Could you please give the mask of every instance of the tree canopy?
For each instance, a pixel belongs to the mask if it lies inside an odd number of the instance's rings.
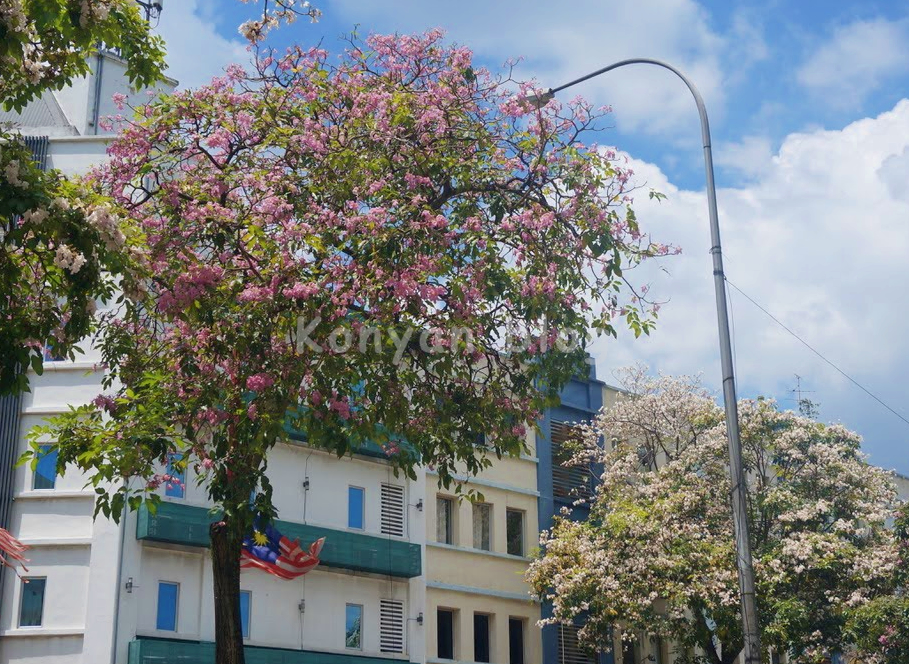
[[[609,644],[613,627],[631,641],[648,634],[674,640],[687,654],[682,661],[731,664],[742,649],[724,414],[712,397],[689,378],[654,378],[632,371],[631,393],[579,430],[575,463],[598,463],[602,469],[588,519],[580,522],[563,515],[541,539],[542,551],[526,576],[540,596],[554,604],[554,621],[582,621],[581,638],[590,645]],[[848,628],[857,611],[879,597],[893,597],[900,557],[897,539],[887,524],[895,506],[895,488],[887,472],[866,463],[856,434],[839,425],[827,425],[778,408],[771,400],[744,400],[739,403],[762,643],[796,662],[820,662],[832,653],[850,651],[856,643]]]
[[[416,463],[428,464],[448,483],[456,469],[474,473],[489,463],[489,455],[518,453],[524,446],[525,427],[583,365],[588,327],[613,334],[617,314],[637,333],[650,331],[652,313],[628,285],[624,271],[646,258],[669,252],[642,233],[630,208],[629,176],[611,151],[582,143],[601,115],[581,100],[529,112],[518,96],[532,89],[473,67],[468,49],[446,45],[438,31],[427,35],[355,38],[337,62],[321,49],[291,48],[285,55],[262,54],[253,72],[236,67],[200,90],[182,91],[143,107],[110,148],[111,161],[91,175],[90,187],[111,201],[108,213],[141,235],[140,278],[124,283],[123,307],[104,320],[99,345],[108,368],[108,393],[37,431],[58,441],[59,462],[87,469],[99,491],[98,510],[115,515],[144,496],[127,496],[117,477],[140,477],[149,496],[168,477],[163,468],[170,454],[197,471],[212,500],[225,514],[212,545],[223,535],[229,550],[252,524],[249,491],[258,490],[255,512],[272,516],[266,452],[294,428],[312,444],[344,455],[368,443],[384,445],[394,466],[412,477]]]

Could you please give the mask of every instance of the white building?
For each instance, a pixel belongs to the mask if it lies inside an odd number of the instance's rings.
[[[118,525],[102,517],[92,520],[94,491],[85,487],[85,477],[74,471],[55,478],[53,458],[33,470],[13,464],[26,449],[26,433],[45,418],[90,400],[101,392],[101,374],[93,364],[100,359],[90,348],[78,361],[46,361],[44,376],[30,375],[31,392],[0,401],[0,524],[31,547],[27,585],[6,570],[0,581],[0,663],[25,662],[146,664],[152,662],[214,663],[214,618],[211,568],[207,551],[209,513],[204,491],[189,476],[182,487],[162,488],[163,502],[154,515],[145,510],[127,515]],[[241,576],[244,635],[250,662],[343,664],[397,661],[424,662],[423,502],[426,483],[422,473],[415,482],[394,478],[381,450],[369,450],[345,460],[308,448],[302,441],[288,440],[271,452],[269,467],[281,532],[305,547],[320,537],[326,537],[319,567],[297,580],[283,580],[256,569],[244,569]],[[99,128],[99,118],[117,113],[110,96],[115,92],[129,92],[121,59],[106,53],[92,62],[92,73],[61,92],[47,94],[18,114],[0,114],[0,121],[15,121],[44,166],[74,174],[102,161],[111,136]]]

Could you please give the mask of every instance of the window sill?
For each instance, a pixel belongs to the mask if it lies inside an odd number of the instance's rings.
[[[84,635],[84,628],[57,628],[35,627],[22,627],[18,628],[0,631],[0,637],[7,638],[55,637],[80,636]]]
[[[24,538],[20,541],[27,546],[36,548],[49,547],[69,547],[90,546],[93,541],[91,537],[71,537],[67,538]]]
[[[96,494],[90,491],[60,491],[53,489],[45,489],[43,490],[30,490],[20,492],[14,495],[14,500],[46,500],[69,499],[85,499],[94,498]]]
[[[85,371],[93,373],[99,373],[103,371],[100,367],[101,362],[58,360],[45,360],[43,364],[43,374],[51,372],[60,372]],[[29,368],[28,373],[35,373],[33,369]]]

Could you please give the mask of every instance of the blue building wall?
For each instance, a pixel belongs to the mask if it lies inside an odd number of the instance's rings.
[[[552,446],[550,438],[550,425],[553,420],[567,422],[590,421],[603,406],[603,395],[605,384],[597,379],[595,366],[591,363],[587,379],[573,379],[562,389],[560,405],[546,410],[539,424],[541,433],[537,438],[538,475],[537,480],[539,499],[538,510],[540,531],[551,527],[553,517],[565,506],[573,508],[572,518],[583,519],[590,513],[586,506],[573,507],[570,499],[554,496],[552,469]],[[558,663],[558,626],[550,625],[542,629],[542,651],[544,664],[554,664]],[[613,664],[613,657],[611,653],[598,657],[598,664]],[[542,607],[542,615],[544,619],[552,616],[552,606],[546,603]]]

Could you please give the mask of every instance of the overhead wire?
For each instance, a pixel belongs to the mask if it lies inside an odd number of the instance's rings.
[[[728,279],[728,277],[724,277],[727,284],[738,292],[779,326],[832,368],[898,418],[909,426],[909,420],[901,414],[857,380],[848,374],[836,364],[825,356],[796,333],[750,296]]]

